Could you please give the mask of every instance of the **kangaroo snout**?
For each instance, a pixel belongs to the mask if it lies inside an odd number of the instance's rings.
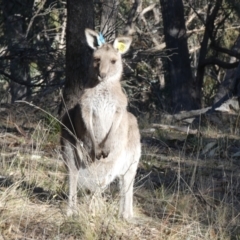
[[[101,81],[102,81],[106,78],[107,74],[106,72],[99,72],[98,76],[98,80]]]
[[[102,59],[99,65],[98,72],[98,78],[100,78],[99,80],[101,81],[105,79],[106,78],[108,74],[110,69],[109,68],[109,64]]]

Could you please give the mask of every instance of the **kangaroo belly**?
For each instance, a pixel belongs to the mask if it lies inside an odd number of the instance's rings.
[[[126,153],[124,150],[121,154],[112,161],[111,160],[110,162],[108,158],[102,159],[91,164],[86,168],[80,169],[79,168],[78,180],[78,184],[80,188],[84,189],[88,189],[94,192],[97,191],[101,191],[105,189],[115,178],[124,173],[126,166],[130,159],[126,158]]]

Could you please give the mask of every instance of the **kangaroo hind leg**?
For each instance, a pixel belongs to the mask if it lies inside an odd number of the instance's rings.
[[[125,219],[128,219],[133,217],[133,186],[136,173],[137,165],[138,165],[138,161],[135,162],[131,164],[131,165],[124,175],[121,175],[119,179],[120,183],[120,201],[119,216]]]

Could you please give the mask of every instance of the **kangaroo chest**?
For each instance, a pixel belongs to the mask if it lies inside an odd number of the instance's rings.
[[[99,90],[98,94],[95,95],[97,96],[93,99],[92,104],[92,109],[93,119],[92,117],[93,123],[92,121],[95,136],[97,140],[97,137],[102,138],[106,136],[110,129],[114,120],[114,116],[117,109],[117,104],[118,104],[112,93],[103,90]]]
[[[95,117],[104,118],[108,116],[111,116],[116,110],[118,103],[116,98],[117,97],[113,95],[115,94],[111,92],[107,89],[97,89],[96,92],[95,96],[92,98],[91,105],[92,110],[93,114]]]
[[[91,119],[85,119],[85,121],[92,121],[93,133],[95,137],[95,140],[100,143],[107,135],[111,128],[112,124],[114,120],[114,116],[116,112],[119,107],[119,104],[117,96],[109,89],[101,87],[99,87],[88,93],[86,91],[86,95],[92,95],[85,98],[85,99],[84,106],[85,108],[89,109],[91,115]]]

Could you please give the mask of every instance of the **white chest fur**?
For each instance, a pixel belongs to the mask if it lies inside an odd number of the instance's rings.
[[[90,111],[93,130],[93,132],[95,139],[96,143],[101,143],[101,141],[105,138],[109,131],[111,127],[114,120],[114,116],[117,110],[119,103],[116,96],[112,93],[111,88],[110,90],[108,85],[108,88],[104,83],[102,84],[98,84],[100,85],[95,88],[85,92],[86,96],[83,97],[89,101],[84,100],[84,106],[85,110],[86,108]],[[89,121],[89,119],[85,119],[85,121]]]

